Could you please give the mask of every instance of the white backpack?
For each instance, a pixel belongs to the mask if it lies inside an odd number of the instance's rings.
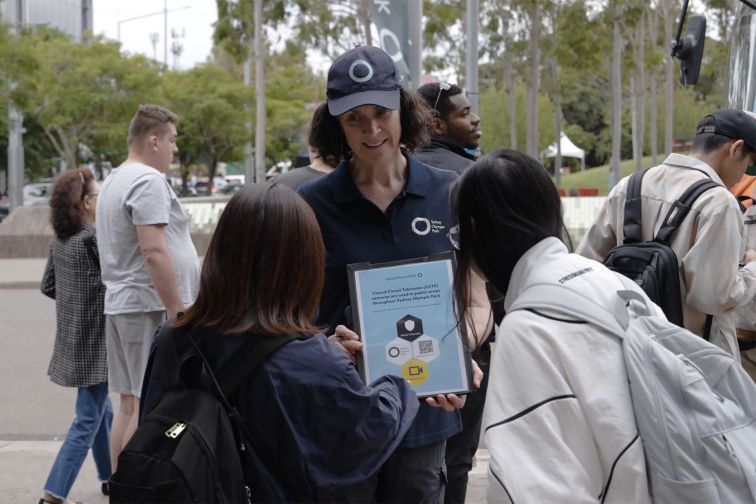
[[[637,426],[644,449],[651,492],[655,503],[717,504],[756,503],[756,385],[730,355],[687,330],[671,323],[656,313],[646,296],[635,290],[618,290],[616,299],[600,305],[567,286],[554,283],[540,283],[526,289],[515,301],[509,311],[526,308],[557,311],[568,316],[584,320],[606,330],[622,339],[625,361]],[[616,308],[607,310],[606,304]]]

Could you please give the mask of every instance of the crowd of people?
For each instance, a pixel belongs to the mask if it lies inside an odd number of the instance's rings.
[[[610,249],[623,243],[623,212],[628,192],[627,178],[613,188],[598,218],[574,254],[563,222],[561,199],[547,171],[537,160],[513,150],[498,150],[478,159],[480,123],[461,87],[446,83],[428,83],[415,92],[403,88],[392,57],[376,47],[357,47],[342,54],[328,70],[326,101],[315,110],[308,132],[311,165],[262,184],[243,187],[225,206],[201,266],[189,232],[189,217],[164,176],[175,153],[178,116],[161,106],[143,104],[129,123],[127,160],[98,185],[88,170],[68,170],[56,180],[51,203],[55,236],[41,290],[57,302],[57,335],[49,375],[56,384],[78,388],[75,419],[48,478],[40,504],[65,502],[88,450],[92,448],[104,494],[121,452],[143,419],[162,399],[153,336],[162,324],[192,332],[214,370],[233,357],[249,338],[294,335],[245,380],[233,398],[260,451],[246,461],[255,474],[275,474],[276,485],[254,482],[257,502],[368,502],[465,503],[468,477],[483,429],[491,456],[488,493],[490,502],[652,502],[620,341],[589,322],[544,310],[506,311],[528,287],[545,282],[575,282],[599,305],[606,305],[614,274],[600,262]],[[643,240],[653,240],[664,215],[691,183],[706,176],[719,185],[699,198],[670,243],[679,261],[685,327],[739,358],[736,330],[756,330],[741,321],[756,320],[756,252],[743,248],[743,221],[737,199],[728,191],[756,161],[756,114],[721,109],[701,120],[691,155],[673,154],[646,174],[641,192]],[[364,384],[355,366],[363,346],[351,319],[347,264],[396,262],[443,252],[456,253],[455,295],[459,301],[458,323],[465,328],[476,394],[442,394],[419,401],[410,383],[392,375]],[[179,341],[177,350],[184,360],[197,351],[189,341]],[[434,233],[416,229],[417,217],[434,222]],[[121,395],[119,408],[114,418],[107,391]]]

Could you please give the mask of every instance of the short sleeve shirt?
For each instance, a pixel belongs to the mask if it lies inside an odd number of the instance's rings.
[[[199,260],[190,235],[190,217],[184,210],[174,191],[160,172],[144,164],[134,163],[117,167],[102,184],[98,200],[96,225],[100,246],[100,257],[103,282],[106,286],[105,303],[105,314],[116,314],[158,311],[165,309],[147,271],[137,238],[136,226],[165,224],[165,240],[174,264],[179,292],[183,304],[187,306],[193,303],[197,293],[199,281]]]
[[[331,331],[338,325],[348,322],[345,313],[350,303],[346,265],[361,262],[380,263],[422,257],[453,250],[446,234],[454,224],[449,203],[449,187],[458,176],[453,172],[430,167],[408,155],[407,181],[404,189],[389,206],[385,213],[373,203],[363,196],[354,183],[347,162],[342,162],[331,174],[300,186],[299,192],[314,210],[321,229],[326,251],[326,279],[319,310],[318,323],[329,327]],[[423,446],[444,440],[462,430],[458,412],[449,412],[423,405],[403,443],[404,447]]]
[[[274,178],[273,182],[279,183],[287,186],[294,190],[297,190],[299,186],[305,183],[319,178],[325,175],[325,172],[316,170],[309,166],[301,167],[302,168],[293,169]]]

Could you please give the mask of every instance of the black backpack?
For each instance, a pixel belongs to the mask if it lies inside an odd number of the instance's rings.
[[[250,336],[227,364],[215,373],[189,330],[173,330],[169,320],[160,331],[153,366],[158,366],[161,395],[158,404],[146,415],[118,458],[118,468],[109,481],[111,503],[251,503],[255,492],[252,481],[272,481],[270,475],[260,478],[245,471],[245,455],[253,455],[256,467],[266,467],[259,464],[261,453],[238,410],[228,400],[245,378],[279,347],[302,335]],[[189,338],[195,354],[184,362],[180,362],[176,344],[179,337]]]
[[[632,279],[640,286],[653,302],[661,308],[669,321],[679,326],[683,327],[683,305],[681,297],[678,259],[670,244],[671,237],[687,215],[696,199],[707,190],[721,186],[708,178],[698,181],[689,187],[679,199],[675,201],[665,217],[657,236],[650,242],[642,242],[641,217],[642,213],[641,190],[642,179],[647,170],[634,173],[629,180],[625,205],[623,226],[624,242],[609,251],[604,260],[604,264],[610,269]],[[712,319],[709,314],[706,320],[705,337],[708,341]]]

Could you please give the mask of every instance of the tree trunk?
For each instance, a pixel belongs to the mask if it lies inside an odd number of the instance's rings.
[[[67,169],[77,168],[76,154],[78,149],[78,142],[70,139],[62,128],[58,126],[54,127],[54,131],[49,129],[44,124],[41,125],[46,136],[57,153],[60,157],[67,165]]]
[[[505,67],[505,81],[507,89],[508,110],[510,139],[510,149],[517,149],[517,116],[516,97],[515,93],[512,63],[511,57],[507,56]]]
[[[557,188],[561,188],[561,170],[563,162],[561,147],[562,126],[561,123],[561,100],[558,91],[554,98],[555,100],[554,104],[555,108],[555,116],[556,144],[557,150],[554,163],[555,175],[555,180]]]
[[[214,187],[214,178],[217,170],[217,166],[219,161],[219,157],[217,151],[214,149],[209,149],[208,156],[208,175],[209,179],[208,184],[208,196],[212,196]]]
[[[636,39],[637,51],[636,56],[637,78],[634,108],[635,118],[634,123],[637,128],[637,132],[634,136],[637,142],[634,146],[635,166],[636,170],[641,170],[644,151],[645,123],[645,97],[646,85],[645,58],[645,16],[641,14]]]
[[[370,11],[369,0],[360,0],[358,11],[358,17],[359,21],[362,26],[365,36],[365,45],[370,46],[372,45],[371,20],[370,15]]]
[[[674,89],[674,81],[673,68],[674,64],[669,46],[673,37],[673,27],[672,0],[663,0],[662,6],[664,26],[665,74],[664,99],[664,151],[667,155],[672,152],[673,130],[673,111]]]
[[[181,192],[182,196],[187,196],[189,192],[188,187],[188,180],[190,172],[189,165],[182,165],[180,170],[181,176],[181,185],[182,183]]]
[[[653,166],[657,166],[658,152],[658,64],[652,68],[649,78],[650,94],[651,98],[650,111],[650,131],[649,135],[651,156]],[[652,45],[656,45],[658,38],[658,11],[655,9],[649,9],[648,13],[649,17],[649,26]]]
[[[540,31],[541,22],[539,0],[532,0],[530,18],[530,37],[528,54],[529,60],[529,70],[530,84],[528,90],[528,109],[526,142],[527,154],[533,157],[537,157],[538,141],[538,99],[540,84],[540,51],[539,47]]]
[[[557,188],[561,188],[561,172],[562,162],[561,139],[562,132],[561,127],[561,103],[558,64],[555,53],[557,45],[557,28],[558,8],[555,3],[552,19],[552,31],[551,35],[552,47],[552,53],[550,59],[552,70],[552,87],[555,118],[556,155],[554,161],[554,169],[555,181]]]
[[[622,135],[621,110],[622,91],[621,72],[622,42],[620,27],[621,4],[618,2],[616,6],[615,18],[613,24],[613,49],[611,65],[611,77],[612,89],[611,98],[612,110],[611,119],[612,143],[610,188],[614,186],[620,178],[621,133]]]
[[[641,157],[639,153],[639,148],[640,144],[639,137],[642,133],[639,127],[639,120],[641,115],[638,110],[639,94],[639,87],[637,75],[630,76],[631,115],[631,128],[632,146],[633,160],[637,171],[640,170],[641,164]]]
[[[255,74],[256,108],[255,155],[255,167],[256,183],[261,183],[265,182],[265,174],[266,170],[265,161],[265,142],[266,118],[264,67],[262,13],[262,0],[255,0],[255,8],[254,15],[255,19],[254,40],[254,46],[256,69]]]

